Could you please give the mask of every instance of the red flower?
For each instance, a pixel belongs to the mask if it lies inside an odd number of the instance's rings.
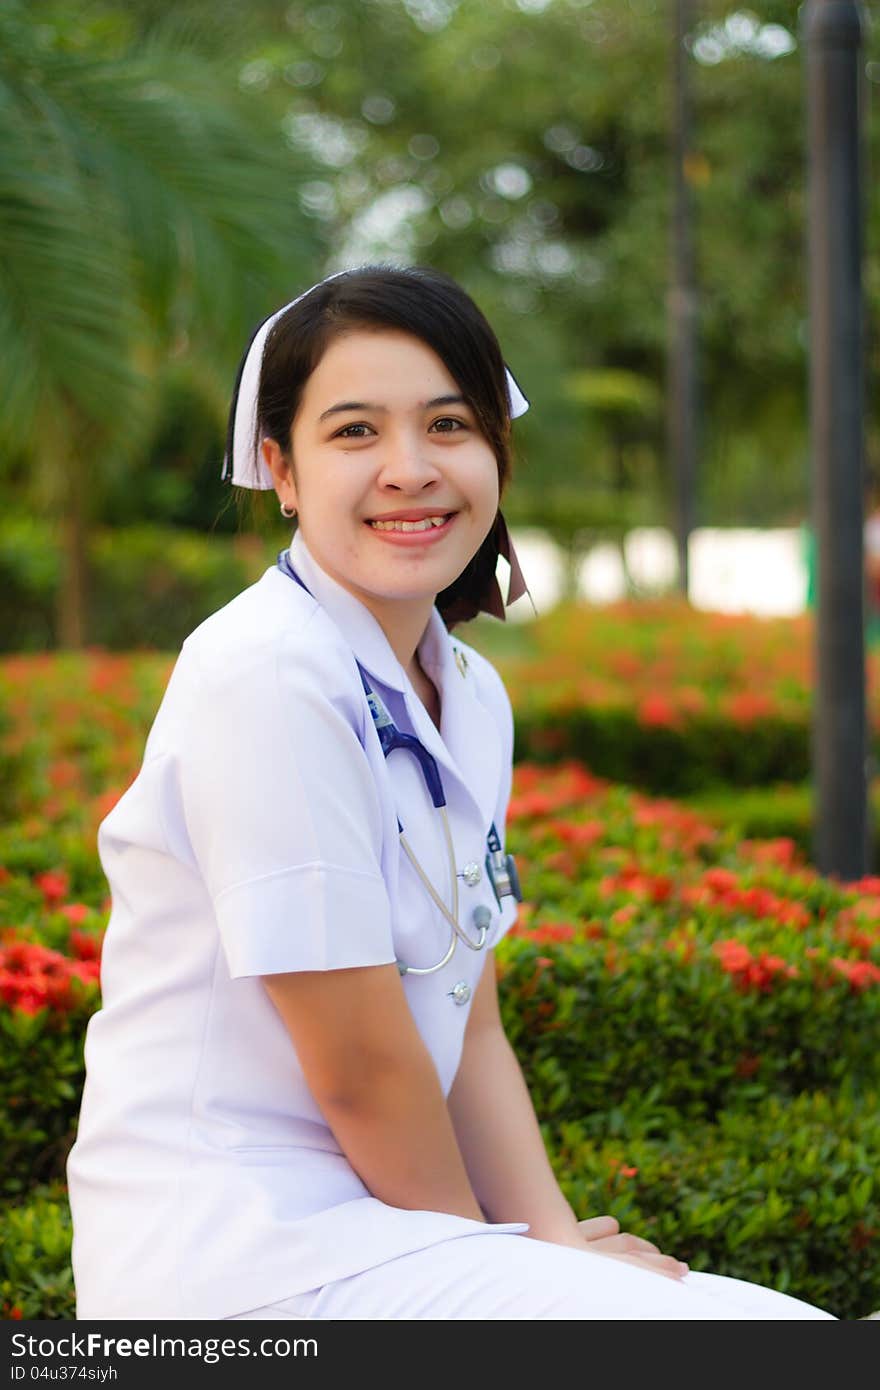
[[[541,923],[528,933],[530,938],[540,944],[551,942],[565,942],[570,941],[574,938],[576,929],[573,925],[561,923]]]
[[[65,904],[60,909],[61,914],[65,916],[68,920],[74,923],[80,923],[87,918],[91,910],[87,905],[81,903]]]
[[[98,823],[102,822],[110,813],[123,794],[124,788],[114,788],[106,791],[93,799],[93,820]]]
[[[564,842],[569,844],[589,846],[602,838],[605,833],[605,825],[596,819],[587,822],[579,823],[564,821],[553,821],[550,826],[553,832]]]
[[[722,894],[736,888],[738,883],[736,875],[729,870],[719,867],[707,870],[703,875],[702,882],[716,893]]]
[[[95,959],[70,962],[68,967],[70,976],[75,976],[85,983],[96,982],[100,980],[100,961]]]
[[[838,957],[834,957],[831,961],[831,966],[847,979],[852,989],[857,992],[864,990],[871,984],[880,982],[880,968],[868,961],[853,961]]]
[[[773,713],[775,707],[773,702],[767,695],[749,691],[742,691],[725,697],[720,703],[723,710],[733,721],[741,725],[750,724]]]
[[[740,850],[745,851],[748,857],[759,863],[768,863],[787,868],[794,867],[801,856],[793,839],[789,837],[779,837],[771,840],[761,841],[748,840],[741,842]]]
[[[700,906],[712,902],[712,889],[697,883],[696,885],[684,885],[679,891],[679,898],[685,906]]]
[[[638,722],[644,727],[673,727],[680,722],[679,713],[668,699],[657,693],[644,697],[638,705],[636,712]]]
[[[35,876],[34,882],[42,891],[45,903],[49,908],[54,907],[66,897],[69,890],[69,882],[68,875],[63,872],[46,871]]]
[[[101,947],[100,940],[91,934],[72,929],[70,933],[70,946],[76,957],[81,960],[95,960],[100,957]]]
[[[638,908],[636,904],[632,903],[618,909],[611,914],[611,921],[619,925],[628,925],[638,913]]]
[[[13,1001],[13,1007],[28,1015],[33,1016],[46,1007],[48,1002],[45,994],[35,989],[25,989],[20,992],[17,999]]]
[[[728,939],[714,943],[712,950],[718,957],[721,963],[722,969],[729,973],[734,973],[746,970],[752,959],[751,953],[746,945],[734,939]]]
[[[854,882],[842,885],[847,891],[856,892],[864,896],[876,896],[880,895],[880,877],[874,876],[866,876]]]
[[[72,960],[61,953],[38,944],[19,940],[10,942],[0,950],[0,997],[7,1006],[32,1015],[47,1007],[57,1012],[64,1012],[73,1007],[74,1001],[71,985],[74,975],[86,984],[99,983],[100,963],[96,959]]]
[[[775,916],[780,923],[799,929],[805,928],[810,925],[812,919],[810,913],[801,903],[785,900],[779,900],[776,907]]]
[[[619,1176],[626,1178],[630,1178],[636,1176],[639,1171],[638,1167],[623,1164],[619,1167],[618,1172]]]
[[[51,786],[57,789],[69,788],[76,785],[79,780],[79,767],[73,759],[58,758],[48,766],[48,779]]]

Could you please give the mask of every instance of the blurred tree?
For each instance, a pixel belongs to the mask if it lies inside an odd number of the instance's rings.
[[[613,537],[619,549],[621,565],[628,593],[636,592],[627,561],[625,535],[632,522],[632,507],[626,505],[629,498],[650,496],[655,489],[655,470],[652,466],[659,450],[659,433],[662,426],[662,396],[656,382],[635,372],[618,369],[584,369],[566,376],[565,387],[570,398],[582,405],[601,432],[611,463],[611,486],[615,504],[612,510],[620,517],[620,524],[613,528]],[[579,564],[580,554],[570,556],[570,568]]]
[[[212,321],[235,332],[235,309],[250,301],[262,312],[322,272],[367,259],[428,262],[456,274],[486,312],[534,409],[516,425],[518,459],[510,504],[527,516],[550,513],[566,520],[572,494],[590,493],[596,514],[607,507],[614,446],[563,388],[569,372],[624,371],[664,389],[671,99],[668,71],[671,7],[652,0],[514,0],[488,5],[472,0],[253,0],[174,0],[80,0],[74,18],[62,0],[32,0],[27,10],[82,56],[96,46],[119,62],[159,44],[170,54],[198,53],[214,78],[214,95],[280,135],[299,171],[287,214],[315,251],[301,257],[293,246],[286,276],[268,300],[250,290],[262,245],[249,236],[250,268]],[[733,0],[700,0],[688,47],[696,136],[686,171],[697,210],[703,449],[698,522],[795,521],[807,498],[802,64],[791,0],[767,0],[740,10]],[[185,365],[203,323],[201,308],[187,299],[193,256],[184,236],[172,238],[171,274],[189,311],[186,345],[168,368]],[[632,512],[650,504],[654,523],[671,516],[663,440],[651,448],[665,497],[644,468],[632,476]],[[869,99],[880,81],[880,25],[869,31],[865,90],[869,152],[880,131],[880,104]],[[870,311],[880,309],[880,259],[876,253],[880,201],[869,202],[865,279]],[[868,368],[868,455],[880,451],[880,343],[872,344]],[[224,190],[225,212],[240,217],[239,184],[233,179]],[[237,349],[230,345],[223,355],[225,391]],[[159,454],[178,474],[165,434]],[[278,194],[291,189],[289,174],[278,178]],[[214,326],[201,333],[213,348]]]
[[[123,473],[150,428],[154,374],[161,359],[190,353],[221,369],[284,281],[299,278],[316,253],[315,239],[296,205],[293,179],[302,162],[286,148],[270,118],[241,98],[234,62],[206,58],[177,40],[171,48],[156,34],[116,53],[100,25],[89,29],[77,16],[48,23],[45,16],[12,0],[0,13],[0,336],[0,443],[32,485],[33,500],[62,519],[66,568],[58,627],[62,645],[77,646],[85,640],[85,532],[99,505],[104,478]]]
[[[294,146],[312,155],[318,171],[300,195],[336,265],[385,251],[398,260],[422,258],[460,277],[495,323],[515,373],[539,408],[516,426],[530,464],[517,478],[517,489],[592,483],[591,473],[571,477],[572,461],[591,455],[580,446],[580,416],[565,401],[558,382],[571,368],[632,370],[664,389],[671,107],[668,63],[672,11],[654,0],[514,0],[495,5],[436,0],[305,0],[261,11],[260,36],[246,69],[254,91],[276,105]],[[705,404],[702,515],[723,497],[728,522],[758,514],[765,523],[806,499],[803,76],[794,14],[789,0],[763,0],[758,11],[723,0],[701,0],[688,38],[695,131],[686,173],[696,203],[698,272],[703,292],[700,319],[700,391]],[[763,458],[763,467],[716,486],[712,471],[738,451],[741,432]],[[751,423],[770,414],[781,425],[776,396],[785,397],[787,428],[763,451]],[[866,87],[880,81],[880,34],[874,32]],[[873,429],[877,433],[880,391],[873,391]],[[867,281],[880,301],[880,268]],[[880,129],[877,103],[869,113],[874,137]]]

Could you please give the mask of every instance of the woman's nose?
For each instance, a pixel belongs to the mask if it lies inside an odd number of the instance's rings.
[[[385,485],[395,485],[403,490],[414,490],[441,476],[436,460],[432,455],[429,444],[416,432],[404,429],[388,433],[383,446],[379,482]]]

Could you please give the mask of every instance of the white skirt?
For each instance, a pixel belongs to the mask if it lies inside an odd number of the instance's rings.
[[[734,1278],[690,1271],[680,1281],[592,1252],[540,1241],[523,1235],[501,1233],[454,1238],[398,1257],[364,1271],[276,1303],[243,1312],[226,1320],[316,1319],[371,1320],[770,1320],[833,1319],[833,1315],[788,1295]]]

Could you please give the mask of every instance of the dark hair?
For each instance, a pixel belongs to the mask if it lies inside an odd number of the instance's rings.
[[[259,457],[259,441],[268,435],[289,455],[291,427],[307,381],[336,335],[363,327],[405,330],[422,340],[440,356],[473,411],[497,461],[500,499],[512,469],[509,403],[504,359],[494,331],[469,295],[447,274],[424,266],[400,267],[370,265],[345,272],[317,286],[271,325],[264,349],[257,405],[257,425],[253,446]],[[447,628],[476,617],[494,579],[499,551],[497,520],[474,557],[458,577],[437,596],[436,603]]]

